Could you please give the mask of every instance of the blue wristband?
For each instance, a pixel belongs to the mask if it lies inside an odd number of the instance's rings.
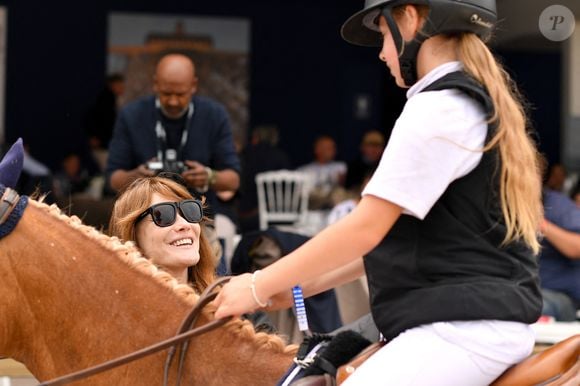
[[[298,285],[292,288],[292,293],[294,301],[295,310],[298,323],[299,330],[303,332],[309,332],[309,328],[303,294],[301,286]]]

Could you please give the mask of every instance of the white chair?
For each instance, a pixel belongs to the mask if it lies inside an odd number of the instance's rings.
[[[223,255],[228,272],[230,272],[231,264],[231,260],[233,256],[234,251],[237,244],[236,239],[236,227],[232,220],[226,216],[222,214],[216,214],[214,220],[215,227],[217,235],[219,239],[223,240]]]
[[[265,231],[271,222],[281,229],[300,233],[301,226],[306,224],[308,205],[308,195],[310,188],[309,178],[307,174],[299,171],[283,170],[278,170],[259,173],[256,176],[260,229]]]

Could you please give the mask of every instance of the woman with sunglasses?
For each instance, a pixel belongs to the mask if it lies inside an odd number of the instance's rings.
[[[194,287],[196,291],[201,292],[215,279],[215,270],[216,258],[212,251],[202,226],[206,219],[203,214],[202,202],[195,200],[184,186],[171,179],[156,176],[137,179],[122,192],[114,204],[109,229],[110,234],[126,241],[134,241],[143,254],[154,263],[172,275],[181,283],[188,283]]]
[[[118,197],[113,208],[109,226],[110,234],[126,241],[134,241],[143,254],[155,264],[174,276],[181,283],[188,283],[200,294],[216,277],[217,256],[208,239],[202,202],[193,198],[179,175],[172,173],[161,173],[157,176],[139,178],[130,184]],[[256,330],[267,332],[274,332],[275,328],[264,310],[242,315],[252,322]]]

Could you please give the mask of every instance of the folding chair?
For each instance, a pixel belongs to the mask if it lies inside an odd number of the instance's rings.
[[[308,206],[308,195],[310,187],[309,178],[305,172],[286,170],[280,170],[263,172],[256,175],[260,229],[265,231],[271,223],[283,230],[293,232],[300,233],[301,225],[305,225],[306,221]]]

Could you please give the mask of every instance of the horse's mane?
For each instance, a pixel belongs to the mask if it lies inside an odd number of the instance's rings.
[[[91,226],[83,224],[81,219],[74,215],[70,216],[64,214],[56,204],[48,205],[43,202],[43,196],[39,199],[30,199],[28,203],[42,210],[76,230],[84,234],[112,252],[133,269],[137,270],[152,278],[172,290],[180,297],[193,306],[199,300],[199,296],[192,287],[186,284],[181,284],[170,274],[162,270],[144,257],[132,241],[125,242],[114,236],[109,236]],[[264,332],[256,332],[251,322],[239,319],[233,319],[224,325],[228,330],[244,338],[255,341],[259,347],[272,349],[281,353],[295,353],[297,349],[296,345],[287,345],[281,337],[275,334],[268,334]],[[210,303],[204,309],[204,313],[213,314],[216,310],[214,305]]]

